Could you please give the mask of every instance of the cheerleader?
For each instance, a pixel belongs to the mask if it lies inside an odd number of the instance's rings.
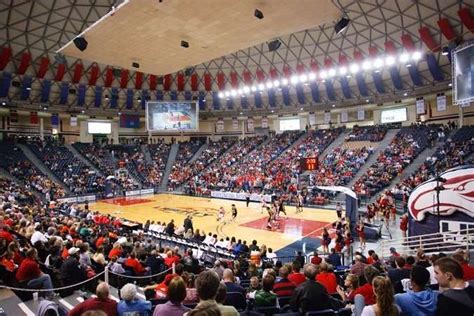
[[[341,232],[338,232],[335,239],[335,248],[337,253],[341,253],[344,246],[344,238]]]
[[[356,225],[355,230],[358,234],[359,239],[361,248],[365,248],[366,246],[365,233],[364,228],[364,224],[362,220]]]
[[[367,206],[367,219],[368,223],[372,223],[372,221],[375,216],[376,212],[375,205],[372,203]]]
[[[331,242],[331,239],[329,235],[328,231],[326,227],[324,227],[322,237],[322,241],[321,241],[323,248],[323,252],[325,253],[329,253],[329,246]]]
[[[345,233],[344,242],[346,249],[346,254],[348,258],[350,258],[351,246],[351,245],[353,242],[353,238],[351,234],[349,229],[347,229]]]

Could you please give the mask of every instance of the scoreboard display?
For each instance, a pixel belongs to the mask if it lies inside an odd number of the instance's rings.
[[[318,158],[316,157],[306,157],[300,159],[300,167],[301,171],[313,171],[318,169]]]

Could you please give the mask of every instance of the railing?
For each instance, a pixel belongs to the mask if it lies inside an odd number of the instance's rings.
[[[428,234],[408,237],[399,239],[383,240],[378,248],[377,253],[383,257],[390,257],[390,248],[395,248],[398,253],[405,255],[415,255],[418,249],[423,249],[426,254],[443,252],[447,254],[452,253],[459,249],[463,249],[469,251],[474,249],[474,228],[468,228],[462,230]]]

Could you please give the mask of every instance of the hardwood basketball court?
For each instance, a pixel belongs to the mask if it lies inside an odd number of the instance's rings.
[[[247,209],[245,201],[235,201],[219,199],[168,194],[160,194],[146,196],[109,199],[103,200],[90,204],[90,209],[96,211],[143,223],[148,220],[166,222],[174,219],[177,226],[182,226],[185,217],[189,214],[193,216],[193,226],[201,231],[216,233],[219,237],[234,236],[238,239],[246,240],[249,245],[255,238],[259,245],[264,244],[270,247],[280,255],[287,254],[288,251],[283,251],[287,246],[289,251],[293,252],[290,246],[303,240],[307,242],[307,252],[319,246],[319,240],[322,234],[323,227],[328,226],[337,219],[336,213],[330,210],[311,208],[304,208],[303,213],[295,214],[295,206],[286,206],[287,216],[283,215],[279,222],[279,227],[272,231],[266,228],[268,215],[261,211],[261,204],[253,201]],[[223,222],[217,220],[218,209],[222,206],[227,211]],[[236,204],[238,215],[234,222],[230,221],[232,204]]]

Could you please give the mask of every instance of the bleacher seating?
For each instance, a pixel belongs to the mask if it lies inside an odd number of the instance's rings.
[[[172,167],[171,174],[170,172],[168,186],[169,190],[174,190],[183,179],[181,173],[189,161],[196,153],[203,144],[200,142],[196,142],[191,141],[187,142],[183,142],[179,144],[179,148],[175,162]]]

